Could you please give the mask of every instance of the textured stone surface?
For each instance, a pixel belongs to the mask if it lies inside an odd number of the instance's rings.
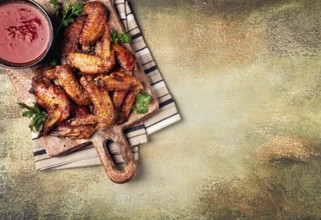
[[[20,111],[17,106],[18,98],[7,76],[0,73],[0,111],[0,213],[1,219],[67,219],[71,218],[90,219],[321,219],[321,157],[312,157],[304,162],[282,158],[272,162],[262,162],[256,155],[257,148],[280,136],[290,136],[308,143],[315,153],[321,153],[321,32],[321,2],[317,0],[241,0],[237,1],[227,0],[208,1],[190,0],[171,1],[167,0],[136,0],[130,2],[149,46],[166,81],[177,102],[183,118],[182,122],[151,136],[148,143],[140,148],[139,174],[133,181],[124,185],[115,185],[109,181],[101,167],[74,169],[61,171],[39,172],[34,171],[30,134],[27,127],[28,121],[20,117]]]

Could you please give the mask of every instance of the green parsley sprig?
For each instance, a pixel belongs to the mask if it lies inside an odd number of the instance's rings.
[[[149,108],[148,109],[148,104],[149,104],[151,100],[151,96],[146,92],[142,93],[139,93],[136,97],[135,103],[132,107],[132,110],[134,110],[134,112],[140,114],[144,114],[148,112]]]
[[[59,33],[62,27],[66,27],[73,22],[74,22],[74,17],[76,16],[80,16],[82,11],[83,11],[84,4],[78,2],[71,6],[70,4],[70,0],[67,0],[64,8],[61,11],[61,7],[58,3],[57,0],[50,0],[50,4],[52,4],[54,8],[55,12],[55,15],[59,18],[60,22],[56,30],[55,36],[56,34],[56,37]]]
[[[132,39],[131,35],[127,33],[118,33],[118,32],[114,30],[113,32],[112,30],[111,37],[111,42],[114,44],[122,44],[129,43]]]
[[[41,127],[45,122],[48,116],[48,115],[45,111],[41,110],[40,106],[36,103],[35,102],[33,107],[29,107],[29,106],[23,103],[18,103],[20,107],[20,108],[25,109],[27,110],[22,113],[22,115],[23,117],[32,118],[32,120],[30,124],[29,123],[29,128],[33,131],[40,131]]]

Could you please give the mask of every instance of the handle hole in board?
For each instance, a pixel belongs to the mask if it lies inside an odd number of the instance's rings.
[[[120,149],[118,145],[112,140],[106,140],[104,143],[104,147],[106,150],[106,154],[109,154],[112,159],[113,163],[114,163],[116,168],[121,171],[122,170],[123,170],[126,164],[125,163],[124,159],[121,155],[120,153]]]

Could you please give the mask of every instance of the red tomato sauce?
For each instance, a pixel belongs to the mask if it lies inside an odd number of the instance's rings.
[[[44,15],[34,7],[26,3],[7,3],[0,6],[0,59],[4,60],[8,62],[20,64],[32,62],[41,56],[47,49],[50,39],[50,26]]]

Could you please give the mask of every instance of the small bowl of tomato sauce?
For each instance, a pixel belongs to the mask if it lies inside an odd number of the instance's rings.
[[[46,11],[37,3],[31,0],[17,0],[15,1],[8,0],[4,1],[0,1],[0,65],[7,67],[24,68],[30,67],[40,62],[47,54],[53,42],[53,27],[50,19]]]

